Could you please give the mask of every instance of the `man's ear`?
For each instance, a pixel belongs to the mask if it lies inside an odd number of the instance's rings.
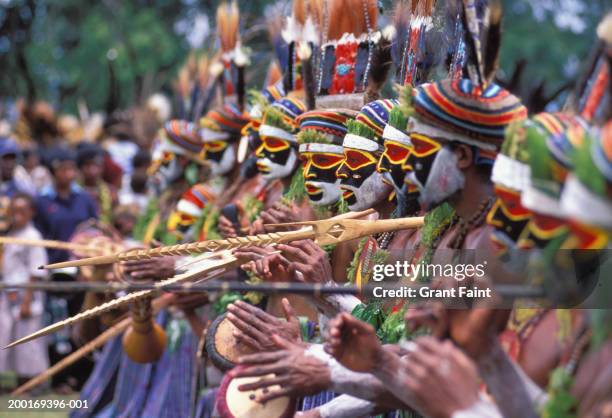
[[[453,151],[457,157],[457,164],[458,168],[463,169],[467,169],[475,163],[475,154],[473,150],[469,145],[461,144],[457,144],[453,147]]]

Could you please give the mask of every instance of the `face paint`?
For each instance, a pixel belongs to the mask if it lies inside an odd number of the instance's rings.
[[[371,208],[388,196],[391,191],[391,187],[383,181],[383,175],[376,170],[377,160],[375,155],[370,152],[347,148],[344,151],[345,158],[336,174],[340,179],[340,186],[343,191],[343,197],[347,201],[349,209],[355,211],[365,210]]]
[[[270,180],[284,178],[290,176],[293,172],[297,159],[297,153],[295,148],[291,146],[288,141],[271,137],[263,137],[261,146],[257,150],[256,154],[258,158],[257,165],[258,169],[265,180]]]
[[[435,159],[438,152],[442,149],[442,145],[437,141],[424,135],[412,133],[410,136],[413,147],[403,166],[404,171],[413,173],[407,180],[415,186],[426,184],[432,168]]]
[[[531,217],[531,212],[521,205],[521,195],[518,191],[498,185],[494,186],[497,199],[487,215],[487,223],[495,228],[494,233],[493,241],[500,253],[502,253],[507,249],[506,244],[508,243],[514,247],[527,226]]]
[[[300,155],[307,194],[312,203],[316,205],[328,205],[336,202],[340,199],[341,191],[339,186],[341,181],[336,177],[336,170],[343,160],[345,156],[339,154],[319,152],[302,152]]]
[[[215,176],[227,174],[233,168],[236,159],[234,147],[229,145],[229,143],[225,141],[215,141],[204,144],[205,158],[210,164],[211,176]]]
[[[608,233],[603,229],[596,227],[573,221],[569,221],[570,235],[564,244],[564,248],[577,249],[581,250],[586,249],[590,250],[597,249],[606,249],[609,245],[610,242]]]
[[[385,140],[384,145],[384,151],[378,163],[377,170],[382,173],[386,173],[385,177],[385,181],[392,185],[397,192],[403,187],[405,175],[406,174],[403,167],[411,152],[411,148],[407,145],[391,140]]]
[[[568,232],[569,228],[567,224],[564,220],[545,215],[539,214],[533,211],[532,218],[525,229],[517,244],[521,249],[528,249],[537,248],[541,249],[545,247],[553,240],[560,237]]]
[[[409,175],[409,181],[418,186],[420,193],[419,199],[423,209],[427,210],[436,205],[443,202],[459,190],[463,189],[465,181],[465,177],[457,165],[457,156],[447,145],[438,150],[430,153],[423,159],[417,159],[414,163],[414,170]],[[429,168],[421,165],[421,161],[427,161],[428,164],[431,158],[432,162]],[[426,179],[425,183],[420,182],[424,178]],[[419,170],[421,174],[427,173],[424,176],[419,174]]]

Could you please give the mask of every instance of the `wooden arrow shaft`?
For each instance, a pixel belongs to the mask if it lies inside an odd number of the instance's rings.
[[[2,236],[0,239],[0,244],[8,244],[28,246],[33,246],[72,251],[78,251],[94,253],[99,253],[102,251],[98,248],[83,245],[81,245],[69,242],[50,240],[41,240],[21,238],[16,237]]]
[[[25,393],[36,387],[79,360],[105,344],[108,341],[124,332],[131,325],[131,318],[128,317],[109,328],[95,338],[64,358],[54,365],[40,374],[29,380],[12,392],[10,396],[17,396]],[[169,305],[168,298],[164,297],[160,297],[152,302],[154,314],[155,313]]]

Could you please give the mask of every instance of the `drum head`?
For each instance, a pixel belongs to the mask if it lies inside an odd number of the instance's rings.
[[[230,321],[226,319],[226,313],[216,318],[210,326],[207,332],[205,345],[209,357],[214,364],[220,369],[224,371],[228,370],[234,367],[238,358],[243,355],[254,352],[248,347],[237,341],[233,334],[235,327]]]
[[[249,391],[242,392],[237,389],[242,385],[273,377],[273,374],[262,377],[233,378],[229,372],[222,382],[217,397],[217,410],[222,418],[292,418],[295,412],[295,401],[288,397],[283,397],[272,400],[262,404],[257,401],[264,394],[263,390]],[[273,386],[264,390],[269,391],[279,390],[281,386]]]

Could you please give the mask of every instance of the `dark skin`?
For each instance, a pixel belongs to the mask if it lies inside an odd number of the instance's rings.
[[[53,173],[55,188],[59,196],[66,198],[70,197],[72,183],[76,180],[78,173],[76,165],[73,161],[60,161],[55,164],[53,168]]]
[[[7,181],[12,179],[14,170],[16,166],[16,154],[8,154],[0,157],[0,173],[3,181]]]
[[[612,340],[608,339],[603,345],[596,350],[588,354],[582,362],[576,373],[574,384],[571,390],[572,394],[579,402],[578,409],[578,416],[582,418],[608,418],[612,417],[612,403],[610,395],[612,392],[612,363],[609,361],[612,356]]]
[[[234,337],[240,342],[251,348],[255,352],[264,352],[275,351],[279,349],[277,345],[273,343],[269,336],[273,334],[277,334],[287,341],[297,344],[301,342],[301,331],[299,321],[288,300],[285,297],[282,301],[286,322],[260,309],[242,301],[238,301],[228,306],[228,310],[227,319],[237,328],[234,332]]]
[[[272,335],[272,340],[280,349],[276,351],[245,356],[239,358],[239,363],[250,367],[237,371],[230,372],[236,377],[266,376],[273,373],[275,377],[265,378],[253,383],[243,385],[238,388],[245,391],[261,389],[280,384],[280,389],[271,391],[261,397],[258,401],[262,403],[284,396],[302,396],[313,395],[326,389],[330,384],[330,373],[326,364],[312,356],[305,354],[305,345],[292,343],[276,335]]]
[[[454,412],[468,408],[478,400],[479,392],[479,381],[476,366],[465,354],[448,340],[442,341],[432,337],[421,337],[415,340],[413,349],[402,355],[389,348],[382,346],[372,326],[357,319],[346,313],[342,313],[331,321],[327,338],[326,351],[336,358],[344,366],[358,372],[374,372],[377,376],[377,370],[382,367],[386,367],[394,373],[398,373],[399,381],[409,394],[410,406],[427,416],[438,418],[450,417]]]

